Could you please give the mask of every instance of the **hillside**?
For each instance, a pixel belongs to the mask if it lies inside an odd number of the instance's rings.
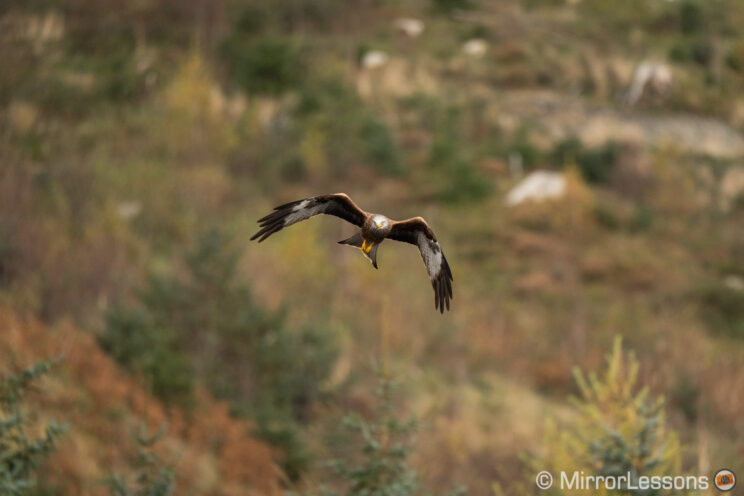
[[[610,470],[596,447],[647,422],[664,448],[656,473],[707,474],[722,466],[744,474],[744,31],[744,8],[739,1],[576,0],[372,0],[68,1],[7,2],[0,11],[0,342],[4,375],[61,353],[59,363],[41,381],[25,409],[43,423],[52,417],[70,426],[38,473],[39,494],[106,494],[101,480],[114,473],[136,473],[132,433],[145,421],[151,432],[167,423],[167,435],[154,446],[161,459],[176,472],[177,494],[334,494],[355,494],[348,486],[374,484],[358,475],[329,470],[337,460],[363,461],[418,471],[419,489],[400,490],[403,496],[467,485],[467,494],[533,494],[536,469],[573,468],[599,473]],[[260,244],[250,241],[259,219],[281,203],[342,190],[364,209],[398,219],[422,215],[433,228],[453,269],[455,294],[451,312],[441,315],[433,309],[430,284],[415,246],[387,241],[379,249],[377,271],[356,250],[335,243],[353,234],[353,226],[324,215],[281,231]],[[356,414],[369,423],[418,418],[400,451],[390,453],[386,428],[374,443],[346,428]],[[559,193],[543,201],[508,202],[509,193],[537,170],[560,182]],[[636,372],[625,375],[604,360],[619,336]],[[607,370],[606,390],[587,395],[576,373]],[[381,376],[398,384],[391,399],[380,396]],[[633,468],[647,459],[619,450]],[[591,423],[591,417],[606,420],[608,433]],[[569,457],[571,450],[588,453],[582,461]]]
[[[47,460],[41,470],[45,488],[50,494],[60,490],[68,494],[108,494],[104,481],[115,475],[134,476],[136,463],[136,436],[145,425],[149,435],[163,427],[167,435],[156,444],[164,463],[175,471],[179,485],[187,489],[182,494],[280,494],[281,473],[271,448],[254,437],[251,423],[231,418],[226,404],[213,400],[206,392],[200,395],[198,407],[186,415],[178,410],[169,410],[150,394],[139,380],[128,375],[106,354],[102,352],[91,335],[65,323],[49,328],[30,318],[20,318],[5,307],[0,313],[0,324],[3,330],[2,357],[4,376],[43,358],[58,358],[53,375],[40,383],[28,406],[37,427],[42,427],[52,419],[67,423],[68,431],[62,435],[59,451]]]

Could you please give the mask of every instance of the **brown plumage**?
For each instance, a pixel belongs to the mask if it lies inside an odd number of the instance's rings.
[[[401,221],[394,221],[382,215],[369,213],[360,208],[345,193],[323,195],[290,202],[276,207],[271,214],[259,219],[260,230],[250,238],[260,242],[284,228],[319,214],[332,215],[343,219],[359,227],[359,231],[352,236],[338,243],[359,247],[377,269],[376,255],[378,246],[387,238],[412,244],[418,246],[435,293],[435,308],[443,313],[445,308],[449,311],[450,301],[453,297],[452,287],[453,277],[448,263],[433,232],[423,218],[417,217]]]

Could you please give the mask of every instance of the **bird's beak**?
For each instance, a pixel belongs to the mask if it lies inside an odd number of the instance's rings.
[[[377,227],[378,228],[382,228],[382,224],[377,222],[375,223]]]

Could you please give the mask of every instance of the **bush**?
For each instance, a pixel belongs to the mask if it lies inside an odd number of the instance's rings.
[[[577,137],[571,136],[555,144],[550,155],[551,162],[555,164],[559,167],[562,167],[568,164],[573,164],[578,162],[579,157],[583,151],[583,145]]]
[[[119,474],[112,476],[108,483],[111,496],[169,496],[175,492],[175,474],[172,469],[162,466],[161,460],[152,450],[153,446],[165,435],[165,427],[161,427],[153,436],[148,436],[146,424],[143,424],[136,439],[138,450],[135,470],[132,476],[128,478]]]
[[[471,162],[461,158],[454,161],[446,170],[446,178],[444,184],[439,193],[439,198],[443,201],[451,203],[461,203],[480,200],[488,196],[492,190],[491,184],[485,176],[479,171],[475,167]]]
[[[307,81],[300,89],[299,98],[295,110],[295,123],[302,136],[301,142],[298,146],[303,169],[328,172],[336,176],[343,176],[350,173],[350,164],[363,162],[368,164],[379,174],[397,176],[406,172],[401,164],[398,147],[393,132],[384,120],[369,109],[360,99],[354,88],[341,78],[336,76]]]
[[[41,459],[56,449],[56,439],[64,431],[64,427],[52,421],[45,429],[42,437],[29,437],[29,427],[27,418],[22,407],[22,400],[31,387],[33,382],[48,372],[54,363],[47,360],[35,364],[21,372],[2,379],[0,383],[0,495],[24,495],[35,486],[34,476],[38,464]]]
[[[617,146],[613,143],[609,143],[596,149],[586,150],[578,157],[577,161],[583,178],[590,183],[605,184],[608,182],[612,170],[617,162],[618,150]]]
[[[282,447],[285,455],[285,470],[293,479],[299,476],[307,460],[295,425],[307,419],[313,407],[321,398],[321,385],[328,376],[336,355],[335,345],[328,333],[321,328],[307,325],[297,330],[286,327],[284,311],[268,311],[254,301],[250,288],[237,277],[238,252],[232,245],[230,238],[218,229],[211,229],[201,236],[185,257],[185,273],[153,276],[138,296],[137,304],[128,308],[119,308],[109,313],[106,330],[102,337],[102,345],[125,365],[144,374],[152,380],[153,391],[166,401],[188,404],[195,381],[202,382],[217,396],[232,402],[234,411],[257,420],[259,431],[265,439]]]
[[[588,183],[605,184],[609,181],[611,173],[617,161],[619,153],[618,146],[614,143],[608,143],[603,146],[592,149],[586,149],[576,137],[570,137],[556,144],[551,154],[551,160],[559,166],[563,166],[575,163],[578,165],[582,176]]]
[[[372,420],[367,420],[357,415],[351,414],[344,417],[342,424],[352,432],[354,439],[351,444],[357,453],[349,452],[344,459],[331,461],[327,464],[341,481],[342,491],[325,487],[311,494],[319,494],[323,496],[337,496],[341,494],[349,496],[411,496],[429,494],[422,489],[417,472],[408,464],[408,458],[412,448],[412,439],[417,427],[416,421],[412,419],[401,421],[395,414],[395,407],[392,397],[393,382],[381,375],[375,394],[377,399],[375,411]],[[464,489],[457,489],[447,493],[453,496],[465,493]]]
[[[634,207],[630,222],[630,230],[635,233],[647,232],[653,225],[655,220],[655,212],[651,207],[645,204],[639,204]]]
[[[398,175],[402,172],[401,169],[396,144],[390,130],[384,122],[373,118],[368,118],[363,123],[360,130],[360,135],[365,147],[365,154],[368,160],[372,162],[374,168],[382,174],[389,175]]]
[[[696,1],[686,0],[679,5],[679,21],[680,31],[684,34],[693,34],[699,32],[703,26],[703,11],[701,6]]]
[[[492,191],[491,183],[474,164],[472,148],[464,144],[466,140],[463,136],[461,115],[459,109],[455,108],[438,109],[440,113],[439,118],[436,123],[435,134],[429,150],[429,166],[434,173],[438,174],[441,184],[438,190],[438,197],[443,201],[451,203],[463,203],[469,201],[476,201],[487,197]]]
[[[436,12],[440,13],[449,14],[459,10],[470,10],[473,6],[471,0],[430,0],[432,9]]]
[[[702,315],[707,323],[713,330],[734,338],[744,339],[744,293],[736,288],[732,288],[718,282],[705,284],[698,292]]]
[[[301,60],[299,50],[294,42],[278,37],[264,37],[258,38],[246,37],[239,33],[234,33],[224,41],[222,48],[222,55],[234,80],[246,91],[254,93],[276,95],[288,90],[298,83],[301,73]]]
[[[674,61],[680,63],[686,63],[691,62],[704,67],[709,65],[713,59],[714,55],[714,48],[710,41],[701,38],[701,39],[684,40],[672,46],[669,53],[669,58]]]
[[[520,137],[513,143],[509,147],[509,155],[514,154],[521,158],[523,167],[528,170],[533,168],[538,162],[540,158],[540,152],[529,140],[525,135],[524,137]]]
[[[574,414],[568,424],[559,428],[552,421],[548,425],[544,442],[545,454],[534,461],[533,466],[537,471],[547,470],[553,473],[583,471],[588,475],[616,477],[630,473],[634,485],[638,487],[638,476],[643,475],[678,475],[677,469],[680,456],[676,434],[666,429],[663,398],[651,398],[646,387],[635,393],[639,365],[633,354],[623,352],[621,338],[615,340],[612,353],[607,357],[607,370],[601,378],[591,372],[587,377],[577,369],[573,372],[581,395],[572,399]],[[616,491],[620,494],[633,494],[628,488],[621,488]],[[553,490],[557,494],[569,494],[557,486]],[[649,490],[642,494],[661,494],[662,490]],[[595,494],[607,494],[601,487]]]
[[[169,404],[187,405],[191,402],[195,378],[191,365],[179,349],[173,329],[158,327],[154,317],[146,307],[125,308],[116,306],[106,314],[106,330],[99,340],[103,349],[109,353],[120,363],[129,369],[144,376],[155,394]]]

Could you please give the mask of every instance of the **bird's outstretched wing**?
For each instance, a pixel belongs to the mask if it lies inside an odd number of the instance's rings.
[[[319,214],[334,215],[360,227],[361,228],[368,214],[361,209],[344,193],[318,196],[291,202],[275,207],[272,213],[258,220],[261,229],[251,237],[251,241],[257,239],[261,242],[276,232],[286,227]]]
[[[453,297],[452,287],[453,277],[447,261],[433,232],[423,218],[417,217],[393,223],[387,237],[394,240],[410,243],[418,246],[425,265],[435,293],[435,308],[443,313],[446,305],[448,311],[450,307],[450,301]]]

